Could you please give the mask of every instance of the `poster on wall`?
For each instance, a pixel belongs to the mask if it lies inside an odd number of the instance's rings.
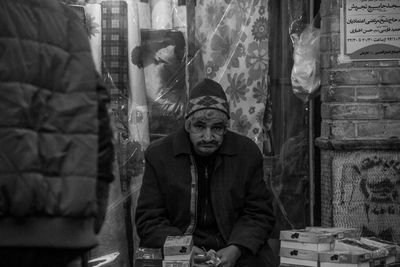
[[[340,60],[345,61],[380,60],[395,60],[400,59],[400,0],[343,0],[341,11],[340,25],[341,45],[341,51]]]
[[[355,227],[361,230],[361,236],[374,236],[389,241],[400,242],[400,154],[397,152],[384,152],[362,151],[364,152],[345,153],[339,154],[332,160],[333,178],[333,220],[335,226],[346,227]]]

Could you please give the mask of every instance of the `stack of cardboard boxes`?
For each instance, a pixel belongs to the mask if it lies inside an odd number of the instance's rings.
[[[193,266],[194,257],[193,248],[193,239],[191,235],[184,236],[168,236],[164,244],[163,250],[164,254],[164,258],[162,264],[163,267],[189,267]]]
[[[135,257],[135,267],[162,267],[162,254],[161,249],[145,248],[139,248],[136,250]]]
[[[335,227],[331,228],[315,227],[308,227],[304,229],[281,231],[280,236],[281,245],[280,252],[280,258],[281,266],[337,267],[373,267],[380,266],[384,267],[391,263],[395,262],[396,254],[396,245],[392,243],[383,241],[375,238],[360,238],[357,234],[357,229],[351,229]]]
[[[135,257],[135,267],[192,267],[194,259],[193,246],[193,239],[191,235],[187,235],[185,236],[168,236],[165,241],[163,248],[164,249],[144,248],[141,247],[136,250]]]
[[[395,262],[396,258],[396,245],[392,243],[391,245],[384,241],[377,239],[373,237],[363,237],[359,239],[351,239],[347,238],[340,240],[336,240],[334,248],[337,253],[331,256],[334,256],[334,260],[330,259],[330,260],[326,262],[337,263],[336,265],[325,265],[322,267],[326,267],[333,266],[342,267],[342,265],[337,265],[343,262],[343,263],[347,263],[347,266],[352,266],[356,267],[358,266],[375,267],[379,266],[384,267],[390,264]],[[354,256],[352,260],[345,261],[341,258],[345,257],[349,258],[354,255],[358,255],[359,257],[357,260]]]
[[[346,237],[355,237],[357,232],[353,229],[333,228],[309,227],[305,229],[281,231],[280,235],[281,245],[280,253],[281,261],[281,265],[298,265],[314,267],[319,267],[319,252],[332,251],[335,240]]]

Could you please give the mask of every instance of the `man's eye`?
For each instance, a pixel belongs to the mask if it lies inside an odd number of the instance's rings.
[[[211,129],[211,131],[215,133],[221,135],[219,134],[223,134],[226,128],[224,126],[218,125],[220,126],[213,126]]]
[[[223,131],[225,129],[221,126],[213,126],[211,129],[211,130],[219,132],[219,131]]]
[[[201,130],[204,129],[205,129],[205,125],[199,124],[194,124],[193,126],[197,129]]]

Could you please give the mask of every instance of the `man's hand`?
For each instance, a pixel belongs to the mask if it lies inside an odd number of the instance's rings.
[[[196,246],[193,246],[194,256],[194,262],[198,264],[205,264],[206,261],[210,260],[210,257],[205,253],[207,252],[203,250]]]
[[[218,266],[225,267],[234,267],[237,261],[241,255],[241,252],[239,248],[235,245],[231,245],[227,247],[222,249],[217,252],[217,256],[220,258],[221,262]]]

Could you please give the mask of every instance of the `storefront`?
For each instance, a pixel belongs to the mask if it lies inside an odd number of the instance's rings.
[[[389,241],[400,242],[400,103],[400,0],[185,0],[104,0],[74,1],[63,1],[78,13],[87,31],[95,64],[109,90],[116,137],[116,180],[112,183],[106,220],[100,235],[100,245],[91,252],[90,259],[110,254],[116,266],[134,266],[134,255],[139,243],[134,223],[134,215],[144,169],[144,152],[150,143],[171,133],[182,124],[188,93],[198,81],[208,77],[221,83],[230,102],[230,129],[253,140],[263,154],[265,183],[272,189],[277,223],[270,242],[275,252],[279,253],[279,234],[281,230],[304,228],[308,226],[345,227],[357,228],[360,235],[372,235]]]

